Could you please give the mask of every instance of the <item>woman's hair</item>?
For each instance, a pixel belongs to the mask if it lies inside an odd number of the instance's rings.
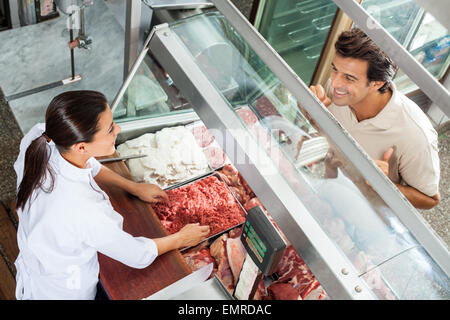
[[[368,62],[367,78],[369,82],[374,81],[384,81],[385,83],[382,87],[377,90],[381,93],[383,93],[387,91],[398,68],[396,64],[359,28],[354,28],[351,30],[342,32],[335,44],[336,53],[341,56],[364,60]]]
[[[66,152],[72,145],[82,142],[91,142],[95,133],[98,131],[98,120],[99,116],[107,107],[107,99],[102,93],[94,91],[83,90],[65,92],[53,98],[48,107],[46,113],[45,124],[46,128],[44,134],[33,141],[26,151],[25,156],[24,171],[23,178],[18,189],[17,202],[17,208],[24,208],[25,204],[30,198],[35,189],[42,188],[46,180],[47,172],[50,174],[51,182],[49,188],[43,191],[50,193],[53,189],[55,177],[49,165],[49,158],[48,145],[47,141],[52,140],[60,153]]]

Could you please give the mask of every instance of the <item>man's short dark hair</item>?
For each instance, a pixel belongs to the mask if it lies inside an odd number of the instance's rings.
[[[335,44],[336,53],[341,56],[346,58],[348,57],[365,60],[369,62],[367,73],[368,81],[384,81],[385,83],[379,90],[380,94],[387,91],[398,68],[396,64],[360,29],[355,27],[351,30],[342,32]]]

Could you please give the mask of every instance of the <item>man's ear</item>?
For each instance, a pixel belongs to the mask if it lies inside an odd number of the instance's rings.
[[[86,147],[86,143],[84,142],[80,142],[71,146],[71,148],[72,150],[77,152],[78,153],[83,154],[87,152]]]
[[[378,89],[380,89],[385,83],[385,81],[372,81],[371,80],[370,85],[372,89],[373,87],[374,91],[378,91]]]

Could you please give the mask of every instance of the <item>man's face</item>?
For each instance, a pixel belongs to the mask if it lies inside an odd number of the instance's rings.
[[[332,93],[331,99],[334,104],[338,106],[354,105],[364,100],[368,94],[373,89],[369,85],[367,77],[368,62],[364,60],[347,57],[342,57],[337,54],[332,63],[331,81]]]

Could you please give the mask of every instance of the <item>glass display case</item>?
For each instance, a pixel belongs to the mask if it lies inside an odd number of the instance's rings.
[[[152,30],[136,63],[112,105],[115,121],[128,128],[121,133],[122,140],[177,123],[189,123],[196,117],[202,120],[231,161],[241,173],[261,202],[332,299],[450,299],[449,256],[448,250],[432,232],[417,212],[324,107],[315,98],[301,79],[293,77],[291,82],[279,76],[262,58],[276,59],[282,67],[284,63],[266,43],[260,40],[254,29],[240,21],[255,39],[257,53],[224,15],[218,12],[208,12],[172,23],[157,26]],[[167,117],[178,116],[170,122]],[[238,14],[230,19],[240,19]],[[300,90],[291,90],[296,85]]]

